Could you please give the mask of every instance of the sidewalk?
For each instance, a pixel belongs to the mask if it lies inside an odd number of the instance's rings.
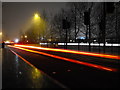
[[[60,88],[62,87],[61,84],[60,84],[45,74],[34,67],[31,66],[22,60],[17,56],[12,53],[8,48],[3,48],[5,49],[2,49],[3,56],[2,63],[2,89],[9,88]]]

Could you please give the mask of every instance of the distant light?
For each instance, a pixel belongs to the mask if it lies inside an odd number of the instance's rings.
[[[72,42],[72,40],[69,41]]]
[[[23,38],[23,36],[20,37]]]
[[[15,39],[15,43],[18,43],[19,41],[19,39]]]
[[[7,44],[11,44],[15,42],[12,41],[6,40],[8,41],[3,41]]]
[[[101,43],[99,44],[97,43],[98,44],[91,43],[91,46],[103,46],[105,44]],[[106,42],[105,46],[120,46],[120,44],[107,44]],[[90,44],[88,43],[79,43],[79,45],[82,45],[85,46],[83,45],[87,46]],[[67,43],[67,45],[78,45],[78,43]],[[58,45],[64,45],[64,43],[58,43]]]
[[[45,39],[43,38],[42,36],[41,40]]]
[[[27,35],[25,35],[25,38],[27,38]]]
[[[48,39],[48,41],[51,41],[51,39]]]
[[[68,69],[67,71],[70,72],[72,70]]]
[[[54,74],[56,74],[56,72],[51,72]]]
[[[85,37],[80,37],[80,39],[85,39]]]
[[[12,40],[10,43],[14,43]]]
[[[49,43],[38,43],[41,45],[47,45]]]
[[[5,41],[5,43],[10,43],[10,41]]]

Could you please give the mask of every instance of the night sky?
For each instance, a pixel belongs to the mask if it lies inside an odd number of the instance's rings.
[[[18,2],[14,3],[16,2],[3,2],[2,5],[2,22],[3,34],[8,38],[12,40],[16,39],[14,38],[19,38],[19,34],[20,30],[23,30],[24,32],[25,28],[24,28],[27,23],[29,23],[29,22],[33,16],[35,12],[37,12],[42,13],[44,9],[44,12],[45,10],[49,18],[52,15],[53,16],[60,11],[61,8],[66,8],[66,3],[58,2],[43,2],[45,3],[41,2],[21,2],[23,3]]]

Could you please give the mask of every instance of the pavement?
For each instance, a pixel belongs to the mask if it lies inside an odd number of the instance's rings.
[[[17,55],[13,54],[7,47],[2,49],[2,57],[3,55],[2,62],[2,89],[15,88],[66,88],[66,87],[57,81],[50,77],[46,74],[35,67],[31,65],[30,65],[25,62],[20,58]]]

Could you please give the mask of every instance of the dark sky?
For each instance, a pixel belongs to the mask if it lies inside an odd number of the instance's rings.
[[[29,21],[33,16],[35,12],[39,12],[42,13],[44,9],[48,15],[49,16],[51,12],[53,15],[56,14],[61,8],[65,8],[66,7],[66,3],[58,2],[43,2],[45,3],[41,2],[21,2],[23,3],[18,2],[14,3],[16,2],[5,2],[3,3],[2,4],[2,24],[3,32],[5,35],[6,36],[10,39],[14,40],[14,39],[19,37],[19,34],[20,30],[24,30],[24,28],[25,24],[29,22]]]

